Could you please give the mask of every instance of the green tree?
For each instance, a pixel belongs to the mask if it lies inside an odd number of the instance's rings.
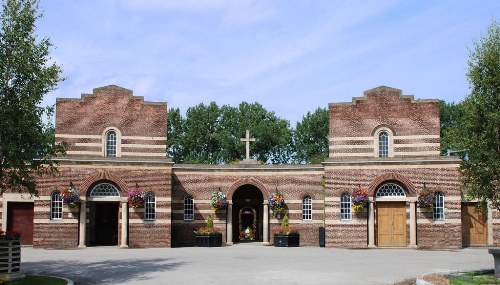
[[[3,0],[0,18],[1,23],[0,32],[0,155],[0,194],[9,189],[16,191],[27,191],[36,195],[36,186],[35,175],[45,174],[54,170],[55,165],[51,157],[64,153],[64,146],[55,144],[51,140],[50,129],[45,126],[42,120],[46,116],[52,114],[54,108],[43,108],[39,107],[45,94],[56,88],[57,83],[61,81],[61,69],[49,58],[49,51],[52,46],[49,39],[45,38],[38,41],[35,32],[36,27],[35,22],[42,16],[38,12],[38,2],[33,0]]]
[[[467,77],[471,88],[471,92],[464,102],[464,115],[465,119],[463,124],[466,136],[463,138],[467,147],[469,159],[464,160],[460,168],[464,178],[466,193],[469,198],[478,199],[483,202],[490,201],[492,207],[500,210],[500,22],[493,21],[486,35],[474,44],[474,48],[470,51]]]
[[[226,164],[245,159],[245,144],[239,140],[246,136],[246,130],[250,130],[250,135],[257,139],[251,146],[251,157],[265,163],[286,163],[290,161],[291,132],[288,121],[278,118],[274,112],[268,112],[261,104],[242,102],[238,108],[225,105],[220,107],[214,101],[208,105],[200,104],[187,110],[185,119],[182,118],[178,109],[170,109],[168,135],[169,146],[168,153],[176,163],[191,163]]]
[[[459,155],[465,154],[465,151],[463,151],[465,147],[463,140],[464,135],[463,132],[464,108],[463,103],[448,103],[442,100],[440,102],[440,134],[441,154],[446,155],[452,152],[459,151]]]
[[[215,102],[211,102],[208,106],[202,103],[194,107],[188,108],[184,125],[185,134],[182,145],[184,149],[185,158],[185,162],[190,163],[219,164],[224,162],[221,158],[220,153],[221,149],[219,135],[221,126],[220,125],[221,110]]]
[[[183,147],[183,142],[185,134],[184,129],[184,121],[181,115],[179,108],[170,108],[168,115],[167,136],[168,146],[167,151],[167,155],[176,163],[180,163],[184,162],[185,158],[185,151]]]
[[[293,135],[295,155],[295,161],[298,163],[321,163],[324,159],[328,157],[328,149],[329,145],[328,136],[329,129],[328,128],[328,111],[324,108],[318,108],[312,113],[308,112],[302,119],[302,121],[297,123]]]

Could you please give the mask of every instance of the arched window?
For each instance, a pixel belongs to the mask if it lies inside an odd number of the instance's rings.
[[[340,202],[341,216],[341,220],[345,221],[350,220],[351,220],[351,197],[349,193],[342,193],[341,195]]]
[[[404,189],[399,185],[395,183],[386,183],[379,188],[376,193],[376,197],[378,198],[387,197],[406,197],[406,195]]]
[[[310,196],[306,196],[303,198],[302,207],[302,219],[308,221],[312,220],[312,200]]]
[[[99,184],[98,184],[92,189],[90,193],[90,197],[116,197],[120,196],[120,194],[118,188],[112,184],[108,183],[101,183]]]
[[[145,221],[152,221],[156,220],[156,203],[155,194],[151,192],[148,192],[145,196],[144,218]]]
[[[378,156],[381,157],[388,157],[389,155],[389,135],[387,131],[380,131],[378,135]]]
[[[116,157],[117,143],[117,139],[116,132],[112,130],[111,130],[106,133],[106,157]]]
[[[194,220],[194,202],[192,197],[190,196],[185,196],[184,199],[184,220],[186,221],[190,221]]]
[[[437,192],[435,195],[435,199],[433,207],[433,220],[444,220],[444,194],[441,192]]]
[[[50,213],[50,217],[53,221],[54,220],[62,219],[63,200],[60,192],[59,191],[55,191],[51,194]]]

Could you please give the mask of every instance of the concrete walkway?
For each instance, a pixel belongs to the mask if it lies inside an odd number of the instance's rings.
[[[216,284],[220,285],[229,284],[274,284],[390,284],[403,279],[419,276],[426,273],[489,269],[493,269],[493,259],[486,248],[473,248],[445,251],[430,251],[407,249],[334,249],[314,247],[278,248],[256,244],[238,244],[233,246],[216,248],[121,249],[114,247],[97,247],[80,250],[50,250],[27,248],[22,248],[22,270],[26,273],[35,273],[65,277],[84,284]]]

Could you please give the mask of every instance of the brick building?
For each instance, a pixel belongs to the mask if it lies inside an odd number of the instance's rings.
[[[240,241],[241,232],[250,227],[255,233],[255,241],[271,245],[273,233],[282,221],[274,216],[267,202],[268,195],[278,191],[284,195],[291,225],[300,231],[301,245],[318,245],[320,227],[326,227],[326,247],[370,247],[383,246],[456,248],[465,245],[498,244],[498,213],[490,211],[484,215],[473,211],[475,204],[462,202],[457,158],[440,156],[439,102],[435,100],[414,100],[412,96],[404,96],[399,89],[380,87],[366,91],[363,97],[353,99],[352,103],[329,104],[329,158],[319,165],[263,165],[247,159],[236,165],[199,165],[173,164],[166,156],[167,104],[146,102],[141,97],[133,96],[132,91],[115,86],[94,89],[93,94],[82,95],[81,99],[57,99],[55,141],[69,143],[67,155],[59,159],[59,172],[54,176],[38,178],[39,197],[5,192],[1,198],[2,230],[14,229],[23,231],[23,243],[46,248],[70,248],[105,245],[125,247],[162,247],[195,245],[193,230],[204,225],[209,214],[214,215],[214,226],[223,233],[224,244],[229,245]],[[60,193],[71,184],[83,200],[78,208],[63,207]],[[431,210],[419,208],[416,202],[418,194],[425,187],[438,194],[435,207]],[[145,208],[133,209],[127,200],[129,191],[135,187],[147,192]],[[211,194],[219,189],[228,197],[228,209],[214,213],[210,206]],[[369,194],[369,205],[358,212],[353,211],[352,192],[362,188]]]

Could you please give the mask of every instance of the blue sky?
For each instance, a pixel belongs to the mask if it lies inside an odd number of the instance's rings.
[[[57,90],[47,95],[43,104],[54,104],[56,97],[79,97],[83,93],[91,93],[93,88],[114,84],[133,90],[134,95],[144,96],[145,100],[167,102],[169,107],[179,107],[182,112],[195,105],[214,101],[219,105],[229,104],[236,107],[242,101],[259,103],[282,118],[289,120],[293,126],[308,112],[332,102],[350,102],[352,97],[361,96],[365,90],[383,85],[401,89],[403,93],[419,99],[434,98],[459,102],[469,93],[469,86],[466,79],[468,48],[484,34],[493,19],[500,20],[500,1],[332,1],[324,1],[176,0],[40,0],[44,16],[38,23],[38,35],[50,38],[55,47],[51,53],[52,59],[62,66],[66,80],[59,85]]]

